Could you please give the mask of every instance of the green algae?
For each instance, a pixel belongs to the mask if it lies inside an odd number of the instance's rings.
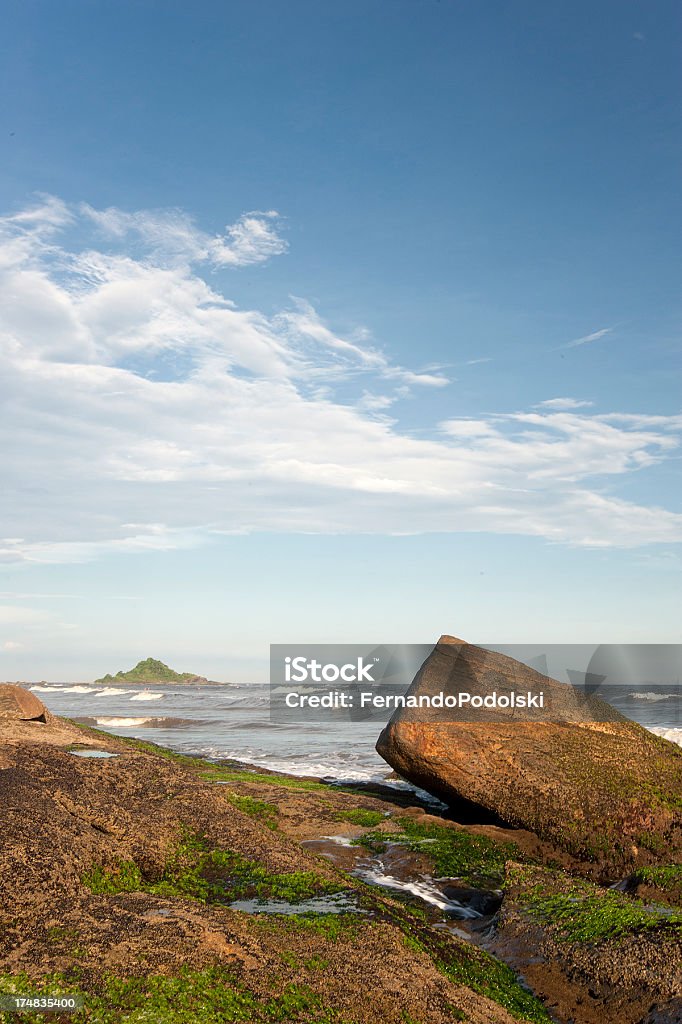
[[[278,808],[272,803],[246,795],[242,795],[229,791],[225,794],[229,802],[239,810],[248,815],[262,821],[267,827],[273,831],[277,829],[278,813]]]
[[[314,932],[325,940],[334,943],[341,941],[352,941],[357,938],[361,927],[365,924],[357,914],[350,912],[333,913],[317,912],[286,915],[275,914],[258,918],[257,922],[260,927],[267,929],[278,929],[283,928],[287,931]]]
[[[377,830],[367,833],[353,841],[375,853],[383,853],[388,843],[398,843],[405,846],[413,852],[426,854],[433,860],[434,872],[439,877],[459,878],[470,884],[496,886],[501,885],[504,878],[505,862],[519,857],[519,851],[515,844],[510,842],[498,842],[485,836],[432,823],[425,824],[408,817],[395,818],[401,832]]]
[[[150,1024],[225,1024],[229,1022],[251,1022],[255,1024],[278,1024],[282,1022],[299,1022],[307,1024],[356,1024],[332,1008],[326,1007],[321,997],[304,984],[289,984],[276,996],[258,996],[246,989],[232,973],[220,966],[201,970],[181,969],[176,976],[157,975],[123,978],[107,975],[102,978],[95,992],[85,992],[85,1007],[68,1018],[74,1024]],[[0,975],[0,987],[7,994],[74,994],[74,987],[64,975],[53,974],[39,983],[21,975]],[[25,1024],[54,1020],[53,1015],[30,1012],[21,1015]],[[0,1020],[9,1024],[9,1014],[0,1015]]]
[[[428,956],[436,968],[454,984],[464,986],[504,1007],[515,1017],[538,1024],[551,1024],[551,1019],[541,1001],[530,991],[522,985],[513,970],[493,955],[474,945],[453,940],[448,936],[429,927],[410,908],[401,906],[390,900],[382,900],[375,909],[382,911],[384,919],[401,930],[405,946],[413,952],[422,952]]]
[[[657,887],[663,890],[672,889],[676,889],[682,886],[682,865],[678,864],[662,865],[640,868],[636,870],[635,877],[638,882]]]
[[[672,931],[679,932],[682,928],[682,912],[662,907],[652,906],[614,890],[597,891],[586,884],[574,882],[567,892],[548,894],[543,885],[536,885],[522,899],[529,913],[543,923],[556,927],[557,938],[562,941],[593,944],[614,939],[620,939],[635,933],[655,931]]]
[[[201,779],[211,782],[253,782],[297,790],[310,791],[329,791],[330,786],[313,779],[299,778],[281,775],[255,772],[247,769],[239,769],[223,767],[203,760],[200,765],[207,769],[198,773]]]
[[[372,828],[386,820],[387,815],[383,812],[364,808],[337,811],[334,816],[336,821],[343,821],[366,828]]]
[[[280,900],[290,903],[301,902],[318,895],[328,895],[342,891],[347,887],[323,880],[313,871],[300,871],[280,873],[269,872],[264,866],[233,851],[209,848],[206,836],[185,827],[178,843],[166,861],[159,880],[146,879],[134,861],[121,861],[110,867],[95,865],[83,874],[81,880],[94,894],[111,895],[124,892],[141,891],[155,896],[188,898],[204,902],[230,903],[241,898]]]

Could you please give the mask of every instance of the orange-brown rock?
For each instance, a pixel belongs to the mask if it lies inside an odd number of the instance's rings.
[[[458,808],[459,813],[494,814],[510,825],[525,827],[582,860],[597,863],[607,873],[616,865],[646,863],[656,860],[674,861],[682,848],[682,750],[633,723],[603,702],[549,678],[511,658],[444,636],[422,666],[407,694],[414,695],[454,694],[460,691],[478,693],[544,690],[550,704],[559,709],[556,720],[548,720],[549,715],[512,711],[481,712],[477,720],[462,721],[459,712],[398,709],[378,739],[377,751],[400,775]]]
[[[34,694],[20,686],[13,684],[0,684],[0,719],[14,719],[22,721],[33,720],[46,721],[46,709],[42,703]]]

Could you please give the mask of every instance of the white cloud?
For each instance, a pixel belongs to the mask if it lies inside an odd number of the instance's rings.
[[[30,234],[34,233],[42,237],[46,237],[73,222],[74,215],[66,203],[57,197],[40,194],[36,202],[13,215],[8,215],[5,219],[6,224],[19,226],[25,233]]]
[[[594,403],[584,400],[579,400],[569,397],[558,397],[545,400],[536,404],[535,408],[544,408],[558,410],[568,410],[591,407]]]
[[[575,339],[565,344],[564,347],[569,348],[578,347],[598,340],[612,333],[614,329],[610,327],[606,328],[600,329],[586,335]]]
[[[22,626],[28,624],[44,621],[48,617],[46,613],[35,609],[21,606],[4,605],[0,605],[0,625]]]
[[[430,387],[445,387],[450,381],[440,372],[412,371],[391,363],[382,351],[360,342],[368,342],[372,335],[365,329],[356,332],[357,336],[351,339],[341,337],[328,327],[311,304],[303,299],[291,296],[295,308],[281,312],[274,320],[275,328],[284,334],[292,351],[298,354],[300,368],[310,380],[320,377],[339,379],[371,371],[388,380],[394,380],[405,385],[418,385]]]
[[[142,211],[130,213],[114,208],[99,211],[87,204],[81,204],[80,213],[93,222],[105,237],[122,241],[134,235],[152,250],[158,259],[169,261],[209,262],[216,266],[244,266],[262,262],[287,250],[287,244],[277,233],[278,212],[274,211],[245,213],[233,224],[226,227],[225,234],[209,235],[199,229],[193,220],[180,210]]]
[[[260,213],[256,211],[242,216],[238,221],[227,229],[227,235],[214,250],[213,257],[218,263],[244,265],[260,262],[273,256],[279,255],[286,251],[287,245],[278,235],[273,224],[279,216],[277,212]]]
[[[192,529],[169,528],[162,524],[149,524],[132,535],[127,534],[126,524],[117,524],[116,531],[119,535],[106,539],[88,540],[39,540],[22,543],[0,549],[0,561],[18,563],[26,561],[45,564],[83,563],[105,554],[122,554],[149,551],[164,551],[194,548],[203,543],[205,538],[202,532]],[[0,608],[0,622],[2,622],[2,608]]]
[[[384,376],[389,379],[396,379],[401,381],[408,385],[413,384],[439,388],[445,386],[451,382],[448,378],[443,377],[440,373],[428,373],[421,371],[418,372],[410,371],[400,367],[393,367],[384,369]]]
[[[0,640],[0,651],[15,652],[25,647],[34,645],[36,641],[48,640],[65,629],[79,628],[59,621],[53,612],[43,608],[36,608],[29,605],[0,604],[0,629],[4,635]],[[32,600],[31,596],[22,596],[22,600]]]
[[[440,427],[443,432],[453,437],[460,438],[478,438],[495,436],[495,429],[492,424],[481,420],[474,420],[461,418],[448,420],[440,424]]]
[[[196,264],[228,262],[220,247],[229,247],[235,266],[270,245],[247,220],[261,218],[272,229],[272,213],[248,215],[241,229],[211,242],[182,214],[100,212],[44,199],[40,207],[0,222],[0,370],[4,392],[0,425],[9,441],[2,446],[0,469],[5,489],[0,560],[55,563],[90,560],[100,555],[190,548],[225,533],[269,531],[412,533],[428,531],[481,531],[526,534],[570,544],[631,546],[682,541],[682,514],[627,502],[610,492],[617,480],[674,455],[682,432],[682,417],[615,413],[596,415],[575,399],[549,399],[530,410],[466,418],[453,414],[429,432],[402,429],[386,412],[409,389],[442,389],[448,382],[436,367],[416,372],[393,363],[364,329],[338,333],[302,298],[274,316],[238,308],[197,272]],[[76,248],[59,239],[73,230],[87,242]]]

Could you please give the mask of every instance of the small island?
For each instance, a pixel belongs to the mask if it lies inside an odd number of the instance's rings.
[[[119,684],[124,683],[136,684],[172,683],[183,685],[203,685],[213,682],[201,676],[189,672],[178,673],[161,661],[153,658],[146,658],[138,663],[135,667],[127,671],[119,671],[114,675],[108,674],[94,681],[95,684],[107,685],[113,683]]]

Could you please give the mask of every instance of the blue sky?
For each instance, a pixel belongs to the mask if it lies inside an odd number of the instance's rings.
[[[432,0],[349,2],[119,3],[15,4],[3,30],[0,131],[0,329],[4,410],[0,672],[4,678],[87,678],[151,655],[218,678],[262,676],[269,642],[427,642],[445,631],[488,642],[678,642],[682,527],[680,488],[680,10],[675,3],[470,3]]]

